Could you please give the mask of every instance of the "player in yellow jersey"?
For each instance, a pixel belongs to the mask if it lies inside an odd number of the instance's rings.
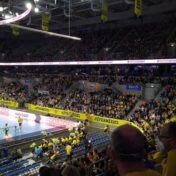
[[[23,118],[21,117],[19,117],[18,120],[18,122],[20,130],[22,129]]]

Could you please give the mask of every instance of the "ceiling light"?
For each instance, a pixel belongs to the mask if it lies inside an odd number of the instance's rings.
[[[2,12],[4,10],[3,7],[0,7],[0,12]]]
[[[7,14],[3,17],[5,17],[5,19],[7,19],[11,18],[11,15]]]
[[[39,0],[34,0],[35,2],[39,2]]]
[[[34,13],[38,13],[39,12],[39,8],[35,7],[34,11],[36,12]]]
[[[26,2],[26,6],[29,10],[30,9],[32,8],[32,4],[28,2],[27,4]]]
[[[19,16],[19,13],[16,12],[15,15],[18,16]]]
[[[170,46],[173,47],[175,46],[175,43],[171,43]]]

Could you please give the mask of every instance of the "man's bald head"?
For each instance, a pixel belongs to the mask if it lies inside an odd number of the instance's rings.
[[[143,134],[136,128],[130,125],[125,125],[116,129],[112,134],[112,147],[113,153],[115,160],[128,161],[138,161],[143,159],[144,149],[145,144],[145,140]]]

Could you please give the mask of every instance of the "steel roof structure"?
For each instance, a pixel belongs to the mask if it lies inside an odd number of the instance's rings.
[[[24,26],[27,26],[35,28],[41,28],[42,13],[48,13],[50,18],[50,30],[53,31],[68,28],[68,23],[70,19],[70,27],[74,28],[81,26],[96,25],[101,23],[100,17],[102,0],[0,0],[0,7],[3,7],[4,9],[2,12],[0,9],[0,18],[3,19],[5,13],[9,13],[14,14],[21,13],[26,10],[25,3],[30,1],[39,9],[38,13],[33,12],[25,19],[20,23]],[[167,19],[168,18],[174,18],[175,20],[176,14],[176,0],[143,0],[143,17],[142,17],[144,21]],[[109,8],[109,18],[108,23],[112,22],[118,24],[119,26],[123,25],[127,25],[133,23],[137,21],[134,15],[134,0],[108,0]]]

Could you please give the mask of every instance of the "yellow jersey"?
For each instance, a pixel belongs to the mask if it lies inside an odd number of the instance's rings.
[[[30,148],[34,148],[36,145],[36,143],[32,143],[30,146]]]
[[[69,155],[71,154],[72,149],[71,145],[67,145],[66,148],[66,154]]]
[[[163,165],[163,169],[162,176],[176,176],[176,149],[174,149],[170,151],[169,150],[167,158],[164,163]]]
[[[54,143],[58,143],[60,141],[56,138],[52,138],[52,142]]]
[[[76,141],[77,145],[81,144],[80,143],[80,140],[78,138]]]
[[[41,134],[46,135],[47,135],[47,132],[46,131],[42,131]]]
[[[65,142],[68,142],[69,140],[70,139],[66,137],[65,140]]]
[[[18,119],[18,123],[22,123],[23,121],[23,120],[20,116]]]
[[[77,143],[78,142],[74,139],[72,143],[72,145],[76,145]]]
[[[52,141],[51,143],[50,141],[48,144],[48,147],[52,147],[53,145]]]
[[[64,143],[65,143],[65,138],[61,138],[61,142]]]
[[[54,160],[59,157],[60,153],[59,151],[55,153],[49,158],[52,160]]]

